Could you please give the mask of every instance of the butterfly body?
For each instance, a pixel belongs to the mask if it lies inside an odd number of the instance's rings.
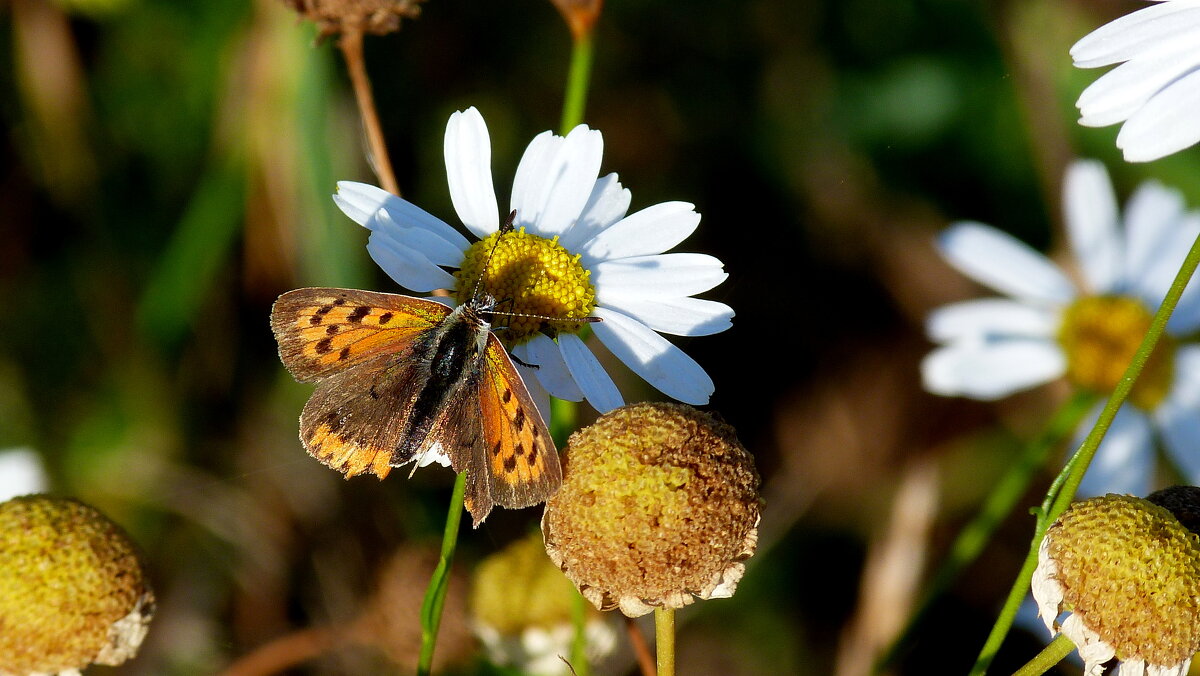
[[[393,469],[436,452],[446,455],[455,471],[467,473],[466,504],[477,527],[495,504],[514,509],[545,501],[561,484],[561,469],[553,441],[519,374],[489,323],[491,300],[485,296],[451,309],[434,301],[406,296],[345,289],[311,288],[283,293],[272,308],[272,325],[283,363],[299,381],[318,383],[299,420],[301,441],[310,454],[349,477],[368,472],[383,478]]]

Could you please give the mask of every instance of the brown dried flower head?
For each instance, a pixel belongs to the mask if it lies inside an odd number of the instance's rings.
[[[385,35],[399,30],[402,19],[415,19],[420,13],[419,0],[284,0],[285,4],[307,19],[316,23],[320,31],[318,40],[322,40],[332,35],[350,33]]]
[[[1105,663],[1115,657],[1121,662],[1120,673],[1177,676],[1187,673],[1192,656],[1200,649],[1200,538],[1181,524],[1166,508],[1132,496],[1111,494],[1074,503],[1047,531],[1039,549],[1039,562],[1031,583],[1041,617],[1052,634],[1059,630],[1077,645],[1089,676],[1102,674]],[[1064,609],[1071,613],[1060,625],[1056,619]]]
[[[135,655],[147,632],[154,609],[154,598],[143,571],[138,551],[123,530],[93,508],[72,499],[33,495],[15,498],[0,504],[0,675],[7,676],[65,672],[75,673],[91,664],[118,665]]]
[[[618,608],[629,617],[641,616],[656,607],[678,608],[693,602],[693,598],[730,597],[744,571],[743,561],[754,553],[760,509],[759,480],[751,456],[737,439],[733,428],[708,414],[684,405],[657,403],[625,406],[601,416],[594,424],[572,435],[564,455],[564,486],[547,503],[541,526],[548,554],[587,599],[602,610]]]

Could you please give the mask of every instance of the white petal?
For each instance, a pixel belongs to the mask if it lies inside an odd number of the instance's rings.
[[[1139,495],[1146,495],[1150,488],[1153,466],[1153,446],[1152,429],[1148,418],[1137,409],[1127,404],[1119,410],[1084,476],[1079,488],[1079,496],[1086,497],[1115,493]],[[1104,402],[1099,402],[1077,430],[1071,448],[1077,448],[1081,445],[1097,419]]]
[[[1063,622],[1060,630],[1065,635],[1076,645],[1079,653],[1085,663],[1084,676],[1101,676],[1104,672],[1104,664],[1115,656],[1114,648],[1102,640],[1096,632],[1086,626],[1078,614],[1072,612]]]
[[[420,227],[408,226],[394,220],[392,215],[387,210],[379,210],[368,226],[376,234],[384,236],[400,245],[417,251],[432,263],[437,265],[457,268],[462,265],[464,251],[436,234]]]
[[[481,114],[472,106],[466,110],[453,113],[447,123],[444,152],[450,196],[455,209],[465,226],[481,239],[499,228],[498,208],[493,185],[490,167],[491,154],[489,133]]]
[[[1165,287],[1151,286],[1144,281],[1149,274],[1165,265],[1164,256],[1177,255],[1181,262],[1185,252],[1177,252],[1173,250],[1175,243],[1171,234],[1177,227],[1177,221],[1182,217],[1185,206],[1183,198],[1179,192],[1164,187],[1156,181],[1145,181],[1128,200],[1125,210],[1126,248],[1125,279],[1129,281],[1129,286],[1118,290],[1125,293],[1136,293],[1143,290],[1146,301],[1157,305],[1165,291]],[[1149,299],[1150,295],[1158,295],[1157,300]]]
[[[933,393],[948,396],[962,396],[984,400],[995,400],[1016,392],[1051,381],[1065,373],[1065,356],[1053,342],[1041,340],[1006,339],[993,341],[961,341],[932,351],[922,362],[921,369],[925,389]]]
[[[549,395],[539,380],[537,372],[532,369],[514,363],[517,370],[523,381],[530,396],[546,424],[549,425],[551,421],[552,409]]]
[[[621,186],[616,173],[612,173],[596,181],[591,194],[578,220],[561,237],[559,243],[569,251],[576,252],[596,234],[625,217],[631,202],[631,192]]]
[[[48,488],[48,480],[40,456],[29,448],[13,448],[0,451],[0,503],[15,497],[29,494],[46,492]]]
[[[1159,425],[1166,449],[1191,485],[1200,485],[1200,346],[1188,345],[1178,349],[1175,356],[1174,380],[1170,394],[1154,413]]]
[[[557,342],[568,369],[589,403],[601,414],[619,407],[624,403],[620,393],[615,384],[595,357],[579,337],[572,334],[564,333],[559,335]]]
[[[679,298],[653,299],[621,297],[603,304],[626,314],[656,331],[673,335],[690,336],[710,335],[724,331],[731,327],[731,322],[734,312],[729,306],[718,302],[687,297]]]
[[[1140,55],[1103,75],[1083,91],[1076,103],[1081,114],[1080,125],[1092,127],[1102,127],[1124,121],[1164,87],[1197,65],[1195,42],[1197,37],[1193,35],[1187,41],[1178,41],[1164,49],[1160,48]]]
[[[1168,330],[1177,335],[1193,332],[1200,328],[1200,275],[1193,275],[1168,324]],[[1200,213],[1194,212],[1187,215],[1177,223],[1177,234],[1180,238],[1179,249],[1184,250],[1189,250],[1200,234]]]
[[[530,342],[518,346],[513,350],[524,362],[538,366],[537,378],[549,393],[557,398],[569,401],[581,401],[584,395],[571,376],[557,344],[550,338],[539,333]]]
[[[598,263],[589,267],[598,302],[605,305],[623,298],[645,299],[650,298],[658,299],[683,297],[706,291],[718,285],[728,277],[720,260],[706,254],[676,253],[634,257]]]
[[[1082,68],[1092,68],[1125,61],[1165,44],[1194,37],[1194,32],[1200,24],[1200,3],[1195,0],[1174,0],[1142,9],[1108,23],[1079,40],[1070,50],[1075,66]]]
[[[617,311],[598,307],[594,313],[604,321],[592,325],[593,330],[604,345],[619,359],[650,384],[668,396],[688,404],[699,405],[706,404],[714,390],[713,382],[701,366],[677,347],[641,323]]]
[[[619,258],[659,254],[677,245],[694,232],[701,218],[692,204],[683,202],[666,202],[649,207],[628,216],[599,233],[584,245],[580,251],[584,266],[589,268],[596,262]]]
[[[334,201],[345,214],[356,222],[371,230],[375,230],[392,222],[408,227],[419,228],[437,236],[461,251],[465,251],[470,245],[465,237],[446,223],[413,204],[372,185],[361,183],[343,181],[337,183],[338,193],[333,196]],[[391,218],[386,220],[377,214],[381,209]]]
[[[1064,589],[1057,579],[1058,569],[1056,562],[1048,554],[1049,542],[1048,538],[1044,536],[1038,547],[1038,563],[1032,576],[1031,583],[1031,589],[1037,608],[1037,614],[1052,637],[1056,631],[1057,625],[1057,618],[1061,612],[1064,595]]]
[[[1069,167],[1064,184],[1064,199],[1067,230],[1077,260],[1081,266],[1084,278],[1092,291],[1101,293],[1113,289],[1121,273],[1120,246],[1121,240],[1118,228],[1118,208],[1111,182],[1103,165],[1095,161],[1076,161]]]
[[[926,328],[929,338],[935,342],[946,343],[969,337],[980,339],[1004,336],[1049,338],[1055,336],[1061,320],[1059,313],[1043,308],[1003,298],[987,298],[960,302],[937,308],[927,317]]]
[[[550,166],[558,156],[565,139],[548,131],[544,131],[533,138],[526,148],[518,164],[510,197],[510,209],[517,211],[515,225],[519,227],[532,227],[541,216],[545,198],[542,188],[551,172]]]
[[[1155,95],[1127,120],[1119,132],[1116,144],[1124,153],[1124,158],[1130,162],[1143,162],[1155,160],[1191,146],[1200,141],[1200,120],[1195,113],[1200,107],[1200,70],[1194,70],[1188,74],[1173,82]]]
[[[391,279],[404,288],[419,292],[427,292],[442,288],[454,288],[456,281],[453,276],[430,261],[421,253],[398,242],[384,232],[373,232],[369,239],[367,249],[372,258]]]
[[[513,208],[517,210],[517,224],[529,226],[530,231],[549,238],[565,232],[579,217],[587,204],[596,183],[603,152],[602,134],[583,125],[574,128],[561,143],[539,143],[539,148],[553,149],[553,155],[540,157],[536,169],[540,174],[530,175],[528,170],[521,178],[521,199],[518,205],[515,186]]]
[[[957,222],[946,229],[936,240],[942,254],[951,265],[969,277],[1000,292],[1019,299],[1044,304],[1067,304],[1075,295],[1075,289],[1065,275],[1047,258],[1013,237],[989,226],[974,222]]]

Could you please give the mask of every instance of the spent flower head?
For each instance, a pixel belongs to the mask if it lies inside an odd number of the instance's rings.
[[[77,673],[91,664],[117,665],[134,656],[145,636],[154,611],[154,598],[144,573],[138,551],[125,533],[97,510],[74,500],[32,494],[0,503],[0,676],[21,676],[50,673]]]
[[[487,558],[477,567],[472,581],[470,598],[475,632],[485,646],[491,660],[499,665],[516,667],[526,674],[553,676],[570,674],[570,667],[558,656],[570,656],[575,633],[572,617],[572,608],[578,596],[574,586],[548,558],[540,535],[535,532]],[[596,610],[590,608],[584,621],[588,660],[593,663],[610,653],[616,644],[616,634],[610,622]]]
[[[402,19],[413,19],[419,16],[421,0],[284,0],[285,3],[304,18],[317,24],[319,30],[318,41],[330,36],[345,33],[357,33],[381,35],[399,31]]]
[[[496,242],[502,219],[492,182],[489,133],[480,112],[471,108],[451,115],[446,130],[444,151],[451,199],[461,221],[477,240],[473,243],[444,222],[407,201],[364,183],[340,182],[334,200],[350,218],[372,231],[367,248],[373,259],[398,285],[419,292],[451,288],[456,304],[471,298],[476,284],[502,304],[496,320],[503,323],[499,335],[516,357],[538,369],[519,368],[544,415],[548,409],[547,393],[572,402],[586,398],[599,412],[608,411],[624,403],[613,381],[582,339],[586,325],[619,360],[664,394],[691,404],[707,403],[714,385],[702,367],[661,335],[702,336],[726,330],[734,313],[726,304],[692,297],[719,285],[727,276],[719,259],[703,254],[664,253],[693,233],[701,218],[689,202],[664,202],[627,215],[631,197],[613,173],[597,179],[604,145],[600,132],[580,124],[564,138],[547,131],[532,139],[517,168],[510,200],[516,230]],[[589,325],[575,320],[590,316],[602,320]]]
[[[1081,113],[1080,124],[1095,128],[1124,122],[1115,142],[1129,162],[1151,161],[1191,146],[1200,141],[1200,118],[1196,114],[1200,101],[1200,5],[1193,0],[1164,0],[1120,18],[1094,31],[1077,42],[1070,50],[1075,65],[1083,69],[1122,64],[1101,77],[1083,92],[1076,104]]]
[[[1031,586],[1042,619],[1050,633],[1062,632],[1075,643],[1085,663],[1085,674],[1095,676],[1104,672],[1104,664],[1115,657],[1122,663],[1116,674],[1148,674],[1152,676],[1180,676],[1187,673],[1192,657],[1200,648],[1200,538],[1181,524],[1168,509],[1132,496],[1112,494],[1075,503],[1045,532]],[[1071,614],[1059,624],[1058,617],[1064,610]]]
[[[1064,191],[1067,232],[1083,280],[1077,285],[1061,267],[1009,235],[981,223],[956,222],[937,239],[939,251],[953,267],[1008,297],[970,300],[938,308],[928,317],[927,333],[938,345],[921,365],[925,389],[938,394],[991,400],[1063,377],[1079,388],[1105,395],[1115,387],[1132,358],[1200,226],[1200,214],[1186,211],[1180,194],[1149,181],[1129,199],[1122,224],[1108,175],[1098,162],[1074,162],[1066,176]],[[1155,432],[1190,480],[1200,480],[1200,421],[1193,413],[1200,405],[1200,346],[1181,340],[1200,327],[1200,287],[1193,284],[1185,292],[1158,346],[1138,380],[1127,405],[1118,414],[1080,489],[1085,495],[1113,491],[1145,494],[1151,486]],[[1094,420],[1102,404],[1098,404],[1090,416]]]
[[[625,406],[602,416],[592,425],[572,434],[564,454],[564,486],[547,503],[541,524],[547,553],[587,599],[602,610],[618,608],[629,617],[641,616],[656,607],[679,608],[691,603],[694,596],[703,599],[731,596],[755,547],[760,510],[759,481],[752,458],[738,440],[732,427],[703,412],[680,404],[650,403]]]

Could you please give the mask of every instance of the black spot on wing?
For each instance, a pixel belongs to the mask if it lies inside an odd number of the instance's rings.
[[[315,349],[318,354],[323,354],[328,353],[331,349],[331,341],[328,337],[317,342]]]
[[[370,313],[371,308],[367,306],[358,306],[347,316],[347,321],[351,323],[361,323],[362,319]]]

